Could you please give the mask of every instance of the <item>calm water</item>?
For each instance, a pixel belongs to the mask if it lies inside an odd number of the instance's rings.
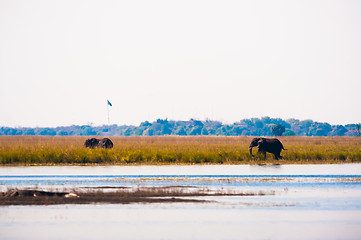
[[[228,190],[246,192],[263,192],[272,194],[263,196],[203,197],[198,199],[212,200],[211,203],[134,204],[122,205],[77,205],[0,207],[0,239],[124,239],[361,239],[361,164],[335,165],[287,165],[265,166],[250,165],[234,166],[184,166],[78,167],[0,167],[0,187],[3,191],[12,187],[22,188],[59,189],[90,187],[123,186],[133,187],[162,186],[189,186],[220,190]]]

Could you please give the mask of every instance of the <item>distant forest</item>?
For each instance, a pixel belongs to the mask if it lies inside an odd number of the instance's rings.
[[[105,136],[156,136],[167,135],[190,136],[210,135],[231,136],[239,136],[243,135],[248,136],[291,136],[295,135],[300,136],[361,136],[360,131],[361,124],[333,125],[326,123],[317,122],[310,120],[305,120],[301,121],[296,119],[283,120],[279,118],[262,117],[258,118],[244,119],[232,124],[224,124],[219,121],[213,121],[209,120],[203,121],[192,119],[188,121],[176,121],[165,119],[158,119],[153,122],[143,121],[139,126],[119,125],[106,125],[100,126],[84,125],[80,126],[76,125],[51,128],[42,128],[38,127],[34,128],[20,127],[15,128],[5,127],[0,127],[0,135],[30,135],[59,136],[88,136],[92,135]]]

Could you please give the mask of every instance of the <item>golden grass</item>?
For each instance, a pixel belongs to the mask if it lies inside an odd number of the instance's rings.
[[[83,147],[83,143],[88,137],[10,136],[0,136],[0,165],[81,165],[98,164],[102,165],[175,164],[265,164],[269,163],[290,164],[325,163],[346,163],[361,162],[361,137],[279,137],[287,151],[281,153],[284,159],[276,161],[272,154],[267,154],[266,161],[257,155],[253,159],[249,153],[248,147],[253,137],[242,136],[238,137],[210,136],[191,137],[167,136],[141,137],[110,137],[114,144],[114,148],[109,150],[105,149],[88,149]]]

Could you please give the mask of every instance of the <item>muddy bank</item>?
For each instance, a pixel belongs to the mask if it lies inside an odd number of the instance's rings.
[[[47,205],[70,204],[119,204],[142,203],[165,203],[180,202],[201,203],[212,202],[208,200],[196,199],[196,197],[225,196],[261,196],[275,194],[272,192],[268,193],[260,191],[261,192],[246,192],[214,191],[204,188],[174,186],[168,186],[164,187],[150,187],[133,189],[124,187],[116,188],[109,188],[105,187],[101,188],[97,187],[93,188],[81,188],[70,191],[63,192],[53,191],[45,191],[34,189],[27,189],[23,190],[15,189],[10,189],[0,194],[0,206],[21,205]],[[111,189],[114,191],[104,191]]]

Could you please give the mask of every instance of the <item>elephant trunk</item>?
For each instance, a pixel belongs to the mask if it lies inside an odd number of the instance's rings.
[[[249,148],[249,149],[251,156],[253,156],[252,153],[252,147]]]

